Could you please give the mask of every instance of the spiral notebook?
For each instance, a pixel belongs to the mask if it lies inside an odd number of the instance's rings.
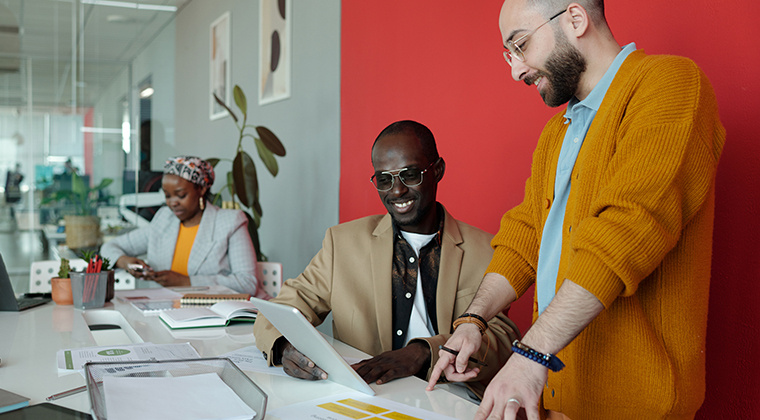
[[[180,301],[180,306],[186,307],[187,306],[210,306],[217,303],[225,301],[249,301],[251,297],[251,294],[239,293],[216,294],[202,293],[188,293],[183,295]]]

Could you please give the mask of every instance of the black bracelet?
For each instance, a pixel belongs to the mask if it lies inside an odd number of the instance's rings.
[[[565,366],[563,362],[557,357],[549,353],[545,354],[537,351],[522,343],[518,340],[514,340],[512,344],[512,351],[538,363],[555,372],[562,370]]]
[[[465,313],[461,315],[457,318],[461,318],[470,317],[475,318],[479,320],[485,325],[487,326],[488,324],[488,322],[481,316],[477,314],[471,313]]]

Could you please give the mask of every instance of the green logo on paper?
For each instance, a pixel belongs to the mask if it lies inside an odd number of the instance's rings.
[[[97,353],[98,355],[105,356],[119,356],[127,354],[131,353],[130,352],[130,350],[122,349],[106,349],[108,350],[103,350]]]

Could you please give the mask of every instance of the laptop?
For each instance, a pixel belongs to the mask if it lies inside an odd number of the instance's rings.
[[[251,301],[257,308],[292,345],[328,374],[328,380],[332,381],[369,395],[375,395],[374,391],[327,341],[322,335],[303,315],[298,309],[290,306],[251,297]]]
[[[44,304],[52,300],[49,298],[23,298],[17,299],[14,292],[12,285],[1,254],[0,255],[0,311],[20,311]]]

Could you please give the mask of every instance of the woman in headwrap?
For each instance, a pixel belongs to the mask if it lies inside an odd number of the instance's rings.
[[[149,226],[137,229],[117,237],[103,245],[101,254],[136,277],[154,281],[164,286],[222,285],[242,293],[265,296],[263,289],[257,287],[257,280],[255,276],[256,254],[247,229],[247,219],[241,210],[223,210],[211,204],[209,190],[214,181],[213,166],[198,157],[180,156],[167,159],[161,184],[167,203],[156,213]],[[145,260],[135,257],[148,253]]]

